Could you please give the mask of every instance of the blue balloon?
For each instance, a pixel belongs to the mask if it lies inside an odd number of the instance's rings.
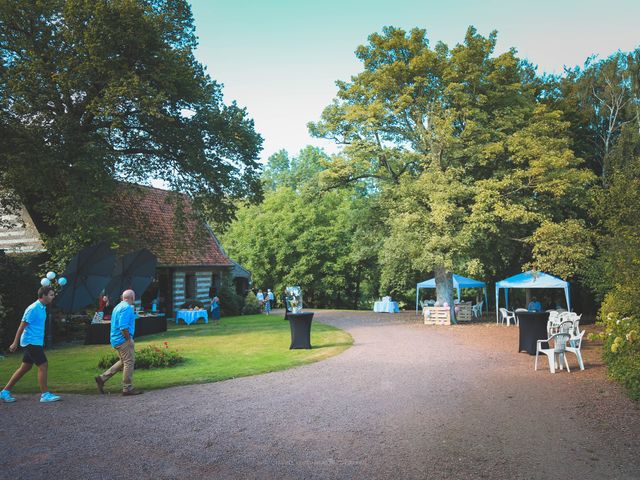
[[[42,278],[40,282],[42,286],[49,286],[50,284],[50,280],[46,278]]]
[[[57,283],[61,286],[63,286],[67,284],[67,279],[64,277],[60,277],[59,279],[58,277]]]
[[[54,280],[56,276],[55,272],[54,272],[51,271],[46,274],[46,278],[50,280]]]

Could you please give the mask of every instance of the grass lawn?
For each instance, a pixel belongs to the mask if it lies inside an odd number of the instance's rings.
[[[146,370],[136,369],[134,376],[134,385],[142,389],[156,389],[179,385],[210,382],[280,370],[325,359],[341,352],[351,346],[353,339],[347,332],[313,321],[311,333],[312,350],[289,350],[290,338],[289,322],[284,321],[281,315],[252,315],[224,318],[217,324],[174,325],[170,323],[167,332],[146,336],[136,340],[136,351],[148,344],[160,345],[165,341],[169,343],[169,348],[178,350],[186,358],[185,362],[174,367]],[[109,345],[65,346],[47,352],[49,363],[49,388],[56,393],[97,393],[94,377],[102,372],[97,366],[100,358],[113,350]],[[0,360],[0,389],[21,362],[22,353],[7,355],[4,360]],[[38,392],[35,367],[13,388],[12,393],[25,393]],[[121,374],[116,374],[105,386],[106,392],[119,392],[121,388]]]

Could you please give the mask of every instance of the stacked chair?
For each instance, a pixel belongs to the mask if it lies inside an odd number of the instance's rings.
[[[568,351],[576,356],[580,370],[584,370],[584,365],[581,353],[581,346],[585,331],[580,331],[579,324],[582,315],[579,315],[573,312],[565,312],[559,313],[555,311],[550,311],[547,326],[548,339],[544,340],[538,340],[536,351],[536,359],[534,369],[537,370],[538,353],[543,353],[549,358],[549,362],[551,373],[555,373],[556,364],[562,370],[562,362],[566,365],[568,373],[570,371],[565,355]],[[553,348],[541,348],[544,343],[553,343]]]

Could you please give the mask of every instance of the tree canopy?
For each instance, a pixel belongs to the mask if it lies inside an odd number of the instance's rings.
[[[105,227],[104,197],[112,194],[114,180],[147,183],[151,178],[163,181],[174,190],[189,194],[211,218],[223,224],[229,221],[238,198],[259,199],[261,192],[257,159],[262,142],[245,110],[234,103],[224,104],[221,85],[207,75],[192,53],[197,44],[190,5],[184,0],[60,0],[28,1],[0,0],[0,167],[0,187],[11,190],[52,228],[47,241],[65,238],[57,246],[75,241],[80,243],[110,234]]]
[[[309,125],[313,134],[344,144],[342,155],[335,157],[323,178],[328,185],[340,185],[364,178],[374,179],[383,193],[390,220],[390,232],[382,256],[383,286],[397,293],[413,284],[417,272],[435,272],[439,300],[452,304],[452,271],[476,275],[494,274],[504,261],[523,260],[527,255],[518,256],[535,230],[543,222],[561,221],[572,214],[565,208],[569,204],[578,210],[584,199],[581,193],[593,178],[572,152],[563,115],[541,103],[543,85],[530,64],[517,58],[514,50],[495,56],[496,32],[484,38],[470,26],[462,43],[451,49],[441,42],[431,49],[424,30],[414,29],[409,32],[388,26],[382,33],[370,35],[368,44],[357,49],[356,54],[363,64],[363,71],[347,82],[338,82],[338,96],[324,111],[320,122]]]

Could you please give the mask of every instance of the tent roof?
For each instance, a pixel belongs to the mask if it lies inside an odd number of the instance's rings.
[[[453,273],[453,288],[482,288],[487,285],[483,282],[472,279],[467,278]],[[431,278],[433,279],[426,280],[417,284],[417,289],[424,288],[435,288],[435,278]]]
[[[500,281],[496,283],[496,288],[564,288],[570,285],[566,281],[543,272],[528,271],[528,272],[521,273]]]

